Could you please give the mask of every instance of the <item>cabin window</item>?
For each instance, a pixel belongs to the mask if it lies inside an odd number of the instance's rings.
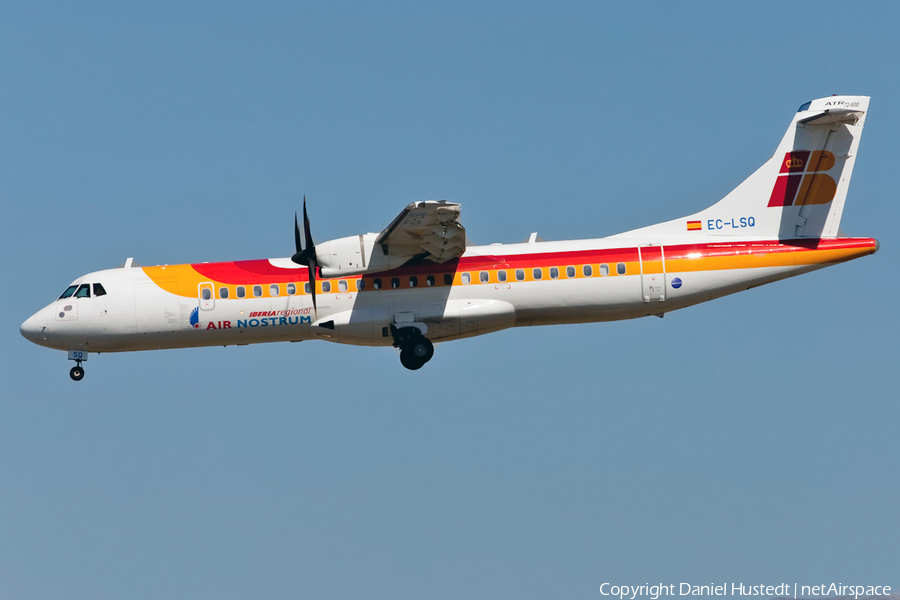
[[[68,298],[74,294],[78,287],[77,285],[73,285],[66,288],[66,289],[59,298],[60,299]]]
[[[365,288],[365,280],[361,278],[357,280],[356,281],[356,287],[357,291],[363,291]]]
[[[204,300],[211,300],[212,296],[212,291],[208,288],[203,288],[201,291],[201,298]]]
[[[221,299],[227,299],[229,296],[229,289],[226,287],[223,287],[219,288],[219,295]]]
[[[498,270],[497,274],[498,280],[498,281],[502,282],[506,282],[507,280],[507,272],[504,270]]]
[[[417,287],[418,285],[418,280],[417,276],[410,276],[409,279],[409,286],[412,287]]]
[[[619,263],[618,262],[617,267],[616,269],[618,274],[623,276],[626,272],[626,267],[625,263]]]
[[[75,293],[75,298],[89,298],[91,294],[90,293],[90,284],[81,284]]]
[[[346,280],[339,280],[338,285],[338,291],[343,293],[348,291],[349,288],[348,283]]]
[[[261,297],[262,295],[262,287],[259,285],[254,285],[252,289],[254,297]]]
[[[463,284],[470,284],[471,280],[471,276],[469,272],[463,272],[461,276],[461,280]]]
[[[274,296],[279,296],[280,292],[280,290],[279,285],[275,284],[271,284],[269,289],[270,293],[271,296],[276,297]]]
[[[286,293],[289,295],[295,295],[296,293],[296,284],[294,283],[288,283],[286,287]]]
[[[394,289],[398,289],[400,286],[400,281],[398,277],[395,277],[391,278],[391,287]]]
[[[304,285],[304,292],[307,294],[311,294],[311,287],[310,282],[305,282]]]
[[[584,265],[583,268],[583,273],[584,277],[591,277],[592,275],[592,266],[590,265]]]
[[[373,286],[375,290],[378,290],[382,288],[382,280],[379,278],[375,278],[373,282]]]
[[[243,286],[238,286],[236,289],[236,296],[239,298],[243,298],[246,296],[245,287]]]
[[[601,264],[599,268],[599,272],[602,277],[608,276],[609,274],[609,268],[608,264]]]
[[[331,282],[326,280],[322,282],[321,287],[323,293],[330,293],[331,289]]]
[[[449,273],[445,274],[444,273],[443,280],[445,285],[452,285],[453,281],[453,274]]]
[[[551,267],[550,270],[550,278],[553,279],[558,279],[559,275],[559,269],[556,267]]]
[[[525,277],[525,273],[523,269],[517,269],[515,272],[515,276],[517,281],[524,281]]]
[[[95,297],[100,296],[106,295],[107,293],[101,284],[97,283],[96,283],[94,284],[93,285],[93,294]]]
[[[568,266],[566,269],[566,276],[569,278],[574,278],[576,275],[576,270],[574,266]]]
[[[534,268],[533,271],[533,279],[538,280],[542,279],[542,270],[539,268]]]
[[[481,271],[479,275],[479,281],[482,283],[488,283],[489,281],[489,273],[486,271]]]
[[[435,276],[433,275],[428,275],[426,278],[426,285],[429,286],[434,286],[435,284]]]

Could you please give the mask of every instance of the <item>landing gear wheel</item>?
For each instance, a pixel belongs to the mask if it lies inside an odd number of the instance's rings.
[[[81,366],[74,366],[70,371],[70,377],[75,381],[79,381],[83,378],[85,373],[84,370]]]
[[[411,345],[411,349],[414,355],[421,360],[423,364],[427,363],[432,357],[434,353],[434,347],[431,341],[426,338],[422,337],[417,340]]]
[[[431,359],[434,353],[434,347],[431,341],[426,338],[419,336],[401,348],[400,359],[403,366],[408,369],[412,370],[416,370],[420,368]]]
[[[414,354],[412,347],[401,348],[400,357],[401,364],[406,368],[410,370],[417,370],[423,366],[426,362]]]

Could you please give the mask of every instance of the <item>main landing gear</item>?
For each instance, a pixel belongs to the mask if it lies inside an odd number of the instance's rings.
[[[416,370],[420,368],[430,360],[434,353],[434,347],[431,341],[422,335],[418,328],[412,327],[397,328],[393,324],[390,326],[394,341],[394,346],[400,348],[400,360],[402,365],[406,368],[412,370]]]

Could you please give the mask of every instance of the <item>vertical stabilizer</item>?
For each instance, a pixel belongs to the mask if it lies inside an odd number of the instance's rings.
[[[621,237],[642,237],[648,235],[667,237],[728,237],[732,236],[786,239],[832,237],[840,236],[840,222],[868,108],[869,96],[832,96],[805,103],[794,116],[774,155],[763,165],[723,199],[709,208],[690,216],[622,234]]]

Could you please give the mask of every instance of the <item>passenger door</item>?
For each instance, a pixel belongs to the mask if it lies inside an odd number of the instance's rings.
[[[643,246],[638,248],[639,257],[641,268],[642,296],[645,303],[656,301],[661,302],[665,300],[665,261],[664,248],[660,246]]]

